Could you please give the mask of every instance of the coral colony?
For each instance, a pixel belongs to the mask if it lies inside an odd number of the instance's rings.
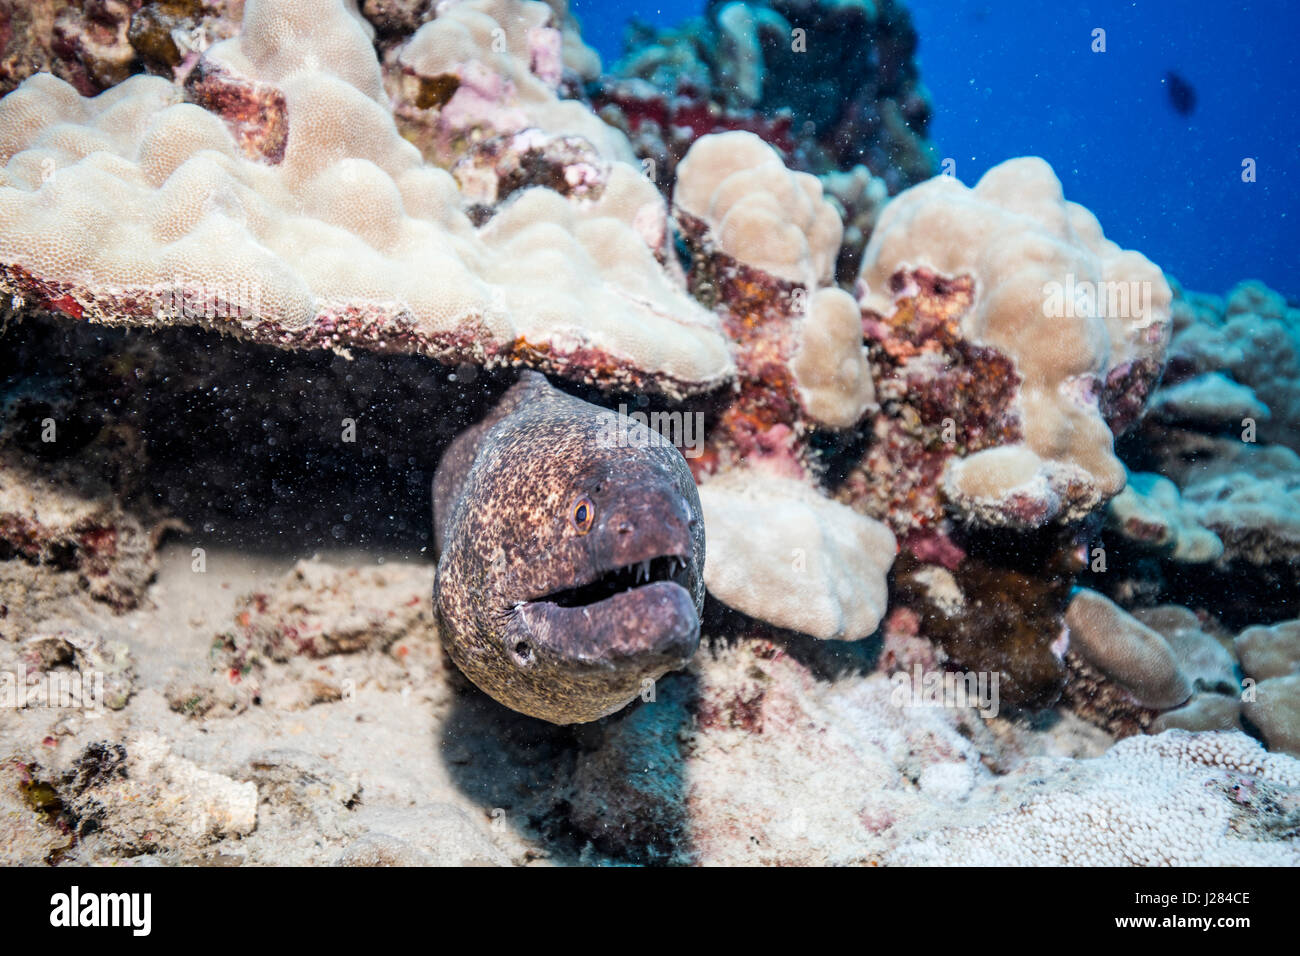
[[[103,863],[148,852],[165,862],[324,863],[1300,863],[1293,816],[1300,774],[1300,311],[1257,282],[1215,296],[1187,291],[1139,252],[1120,248],[1039,157],[1008,158],[970,186],[940,172],[926,137],[930,109],[913,58],[917,38],[900,1],[712,0],[703,17],[661,34],[641,27],[625,59],[603,68],[561,0],[146,0],[0,5],[0,670],[7,676],[0,736],[0,843],[5,861]],[[489,451],[521,420],[560,428],[573,456],[509,457],[510,479],[456,487],[483,527],[454,587],[472,605],[477,573],[561,580],[475,615],[436,605],[431,483],[443,453],[494,409],[525,369],[545,373],[585,432],[527,407],[484,436]],[[666,527],[681,502],[706,531],[691,559],[680,660],[620,677],[603,697],[581,669],[616,667],[666,610],[645,595],[681,591],[652,561],[554,574],[577,534],[595,550],[616,513]],[[467,683],[439,643],[495,652],[500,614],[599,621],[600,642],[564,645],[570,698],[536,675],[547,646],[515,641],[484,683],[510,710]],[[573,496],[583,462],[637,462],[652,450],[662,460],[663,488],[619,484]]]

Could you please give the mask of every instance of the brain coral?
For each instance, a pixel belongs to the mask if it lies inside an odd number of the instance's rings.
[[[0,291],[46,303],[77,318],[132,324],[201,324],[284,346],[362,347],[422,353],[444,360],[499,364],[519,362],[594,381],[660,388],[673,395],[712,386],[732,376],[733,364],[716,319],[692,300],[675,274],[659,265],[650,242],[661,242],[666,212],[655,188],[628,164],[612,163],[599,197],[571,201],[547,189],[522,189],[479,229],[464,214],[455,181],[400,136],[383,94],[379,66],[364,27],[344,1],[249,0],[242,34],[212,47],[196,71],[207,109],[185,101],[182,89],[160,78],[136,76],[90,100],[51,75],[34,75],[0,105]],[[287,117],[282,145],[265,133],[249,134],[248,118]]]
[[[974,301],[960,322],[966,340],[1009,356],[1020,379],[1015,403],[1021,440],[949,460],[942,485],[950,503],[969,518],[995,525],[1030,526],[1054,519],[1080,517],[1124,487],[1124,469],[1113,453],[1113,432],[1132,422],[1159,371],[1168,334],[1170,290],[1159,269],[1138,253],[1124,250],[1105,238],[1096,219],[1084,207],[1065,201],[1058,178],[1041,158],[1010,159],[989,171],[972,190],[942,175],[903,192],[886,207],[864,253],[861,273],[865,308],[879,319],[891,315],[895,299],[912,291],[909,275],[917,269],[975,280]]]

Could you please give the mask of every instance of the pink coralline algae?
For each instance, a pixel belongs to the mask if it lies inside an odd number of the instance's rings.
[[[273,164],[283,160],[288,128],[288,118],[283,92],[276,86],[236,76],[203,60],[187,76],[185,88],[188,100],[221,117],[232,131],[246,156]]]
[[[662,91],[641,80],[621,80],[613,79],[601,86],[592,98],[593,105],[604,119],[628,134],[638,153],[649,165],[648,171],[665,192],[674,180],[677,165],[693,143],[703,136],[730,131],[747,131],[755,134],[787,155],[795,150],[791,116],[779,114],[771,118],[755,111],[726,108],[712,102],[703,91],[685,85],[672,92]]]
[[[947,460],[1021,440],[1021,419],[1014,402],[1021,379],[1012,360],[997,349],[972,343],[960,332],[960,321],[973,301],[974,283],[969,277],[945,278],[926,270],[895,274],[896,310],[889,316],[865,309],[863,326],[881,410],[872,422],[872,442],[862,461],[853,469],[836,495],[855,508],[889,523],[897,533],[942,562],[951,552],[934,543],[946,519],[940,481]]]
[[[686,242],[696,250],[689,276],[693,293],[703,301],[721,302],[723,327],[733,344],[740,383],[738,394],[721,410],[704,455],[691,461],[698,478],[741,461],[766,463],[779,473],[800,478],[809,473],[809,449],[798,431],[800,408],[789,363],[795,347],[793,328],[798,314],[805,306],[795,304],[808,295],[808,289],[739,262],[722,253],[705,251],[707,228],[701,221],[679,210],[675,220]]]

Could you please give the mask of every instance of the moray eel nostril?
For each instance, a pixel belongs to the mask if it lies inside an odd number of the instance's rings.
[[[455,664],[480,688],[514,710],[560,724],[591,721],[623,707],[641,692],[645,682],[686,664],[697,648],[703,595],[704,532],[698,493],[685,461],[676,449],[662,442],[616,440],[620,433],[645,427],[552,388],[543,376],[527,371],[485,420],[458,437],[442,458],[434,482],[435,536],[439,559],[434,595],[442,640]]]

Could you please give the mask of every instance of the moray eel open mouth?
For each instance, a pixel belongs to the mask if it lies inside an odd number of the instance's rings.
[[[458,437],[442,458],[434,485],[436,542],[440,553],[435,592],[442,641],[454,663],[481,689],[513,709],[557,724],[597,720],[636,699],[653,700],[655,680],[687,664],[699,645],[705,547],[702,510],[694,481],[681,453],[619,415],[556,390],[539,374],[525,373],[487,418]]]
[[[620,594],[661,582],[671,582],[686,590],[690,589],[689,558],[685,556],[663,555],[615,568],[584,584],[552,592],[524,603],[538,604],[547,603],[562,608],[589,607],[603,602]]]
[[[675,555],[663,555],[617,566],[583,584],[550,591],[515,606],[512,622],[505,628],[511,643],[509,654],[520,668],[539,672],[567,670],[572,677],[585,672],[588,680],[635,688],[643,681],[684,665],[696,651],[699,638],[699,614],[693,593],[697,586],[689,560]]]

